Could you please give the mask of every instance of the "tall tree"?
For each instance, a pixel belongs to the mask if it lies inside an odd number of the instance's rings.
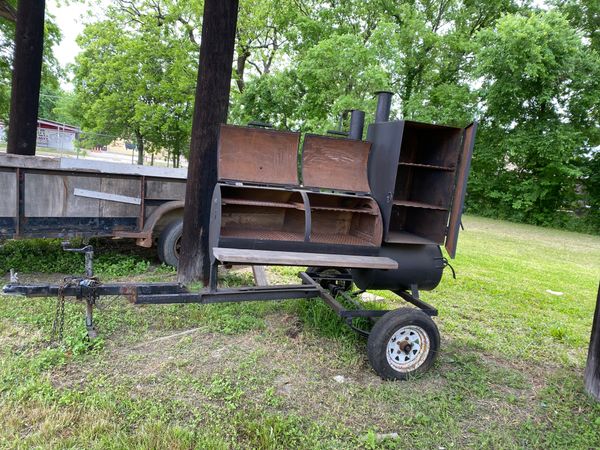
[[[238,0],[205,0],[198,75],[186,193],[182,247],[178,271],[180,281],[187,282],[201,277],[204,283],[208,283],[210,275],[210,264],[208,244],[209,224],[212,192],[216,183],[217,148],[220,123],[226,122],[228,109],[238,9]]]
[[[477,54],[477,75],[482,80],[481,97],[484,111],[479,148],[473,162],[473,176],[470,184],[471,204],[481,211],[493,211],[493,214],[537,224],[557,224],[569,220],[568,210],[573,209],[579,197],[578,190],[583,174],[582,164],[592,147],[598,144],[598,124],[594,109],[600,94],[600,60],[596,54],[585,47],[580,37],[561,14],[553,11],[522,15],[506,15],[493,27],[479,33],[480,48]]]
[[[196,46],[189,37],[189,31],[182,27],[178,19],[184,17],[182,10],[170,4],[140,2],[133,12],[116,6],[110,7],[107,13],[109,19],[87,26],[79,40],[83,51],[76,59],[74,83],[77,96],[81,105],[82,125],[85,130],[97,133],[135,139],[138,150],[138,163],[142,164],[145,149],[167,149],[178,163],[180,153],[186,153],[191,127],[191,114],[194,89]]]
[[[45,7],[45,0],[19,0],[17,18],[13,67],[10,121],[7,150],[8,153],[27,155],[35,155],[37,136],[37,122],[42,69]]]

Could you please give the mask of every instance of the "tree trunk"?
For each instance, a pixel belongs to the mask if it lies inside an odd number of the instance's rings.
[[[208,247],[208,239],[211,198],[217,178],[217,148],[220,123],[226,123],[229,99],[238,8],[238,0],[205,0],[199,66],[192,131],[184,213],[184,220],[181,251],[178,270],[178,279],[183,282],[189,282],[201,278],[207,286],[210,273],[210,265]]]
[[[584,378],[585,382],[585,387],[588,393],[598,401],[600,401],[600,287],[599,285],[596,307],[592,329],[587,362]]]
[[[45,0],[20,0],[18,5],[12,80],[11,103],[7,149],[7,153],[26,155],[35,155],[37,136],[37,125],[43,51]]]
[[[135,132],[136,138],[138,154],[137,163],[139,165],[143,165],[144,163],[144,140],[142,134],[138,131]]]
[[[237,62],[236,67],[236,82],[239,92],[243,93],[245,86],[244,77],[246,62],[249,56],[250,56],[250,52],[246,49],[241,48],[238,52]]]

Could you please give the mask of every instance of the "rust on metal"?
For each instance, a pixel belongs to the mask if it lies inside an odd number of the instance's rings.
[[[127,297],[129,302],[133,304],[135,304],[137,300],[138,290],[137,286],[135,285],[125,285],[119,288],[119,294]]]
[[[298,185],[298,178],[297,159],[300,134],[293,132],[278,131],[228,125],[221,125],[218,149],[218,179],[223,180],[234,180],[242,182],[251,182],[271,184]]]
[[[371,144],[365,141],[335,138],[315,135],[306,135],[303,146],[302,155],[302,177],[304,186],[344,191],[361,192],[365,193],[370,192],[368,177],[368,161]]]
[[[213,198],[220,206],[217,216],[212,219],[221,238],[231,238],[249,241],[270,241],[311,242],[316,244],[373,247],[381,246],[383,234],[383,221],[380,210],[374,199],[364,195],[349,195],[345,194],[309,192],[291,187],[284,188],[253,186],[234,186],[218,184]]]

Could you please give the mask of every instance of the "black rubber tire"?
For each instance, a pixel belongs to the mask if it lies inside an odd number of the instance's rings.
[[[436,324],[429,316],[422,311],[412,308],[401,308],[387,313],[376,322],[372,329],[367,342],[367,352],[370,363],[376,373],[384,380],[405,380],[425,372],[431,367],[438,353],[440,344],[440,335]],[[430,344],[427,356],[417,367],[404,370],[397,370],[388,363],[387,352],[387,346],[389,341],[398,330],[408,326],[415,326],[421,328],[427,335]]]
[[[158,255],[161,262],[174,267],[178,267],[179,257],[179,253],[178,248],[182,234],[183,226],[183,218],[180,218],[173,221],[166,226],[161,233],[158,241],[157,248]]]
[[[321,274],[325,272],[329,272],[333,274],[350,274],[350,270],[343,268],[317,267],[308,267],[305,272],[309,275],[317,275]],[[352,289],[353,281],[339,281],[334,284],[343,292],[346,292]],[[319,283],[323,288],[327,289],[331,281],[323,280]]]

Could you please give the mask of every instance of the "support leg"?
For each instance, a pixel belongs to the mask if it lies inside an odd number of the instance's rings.
[[[93,320],[93,313],[94,301],[89,296],[86,300],[86,315],[85,320],[87,332],[90,339],[95,339],[98,334],[95,326]]]
[[[418,300],[419,298],[419,294],[418,285],[414,284],[411,284],[411,292],[413,297]]]
[[[267,286],[268,284],[265,267],[263,266],[259,266],[253,265],[252,268],[256,286]]]
[[[218,262],[218,260],[211,261],[210,273],[209,286],[209,292],[216,292],[218,285]]]

